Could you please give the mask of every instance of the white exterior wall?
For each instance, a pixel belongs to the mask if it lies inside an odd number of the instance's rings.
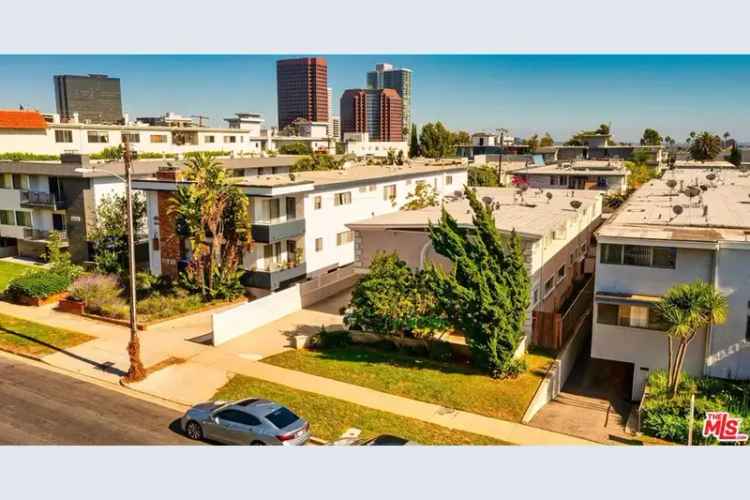
[[[354,260],[354,241],[340,246],[336,245],[338,233],[348,231],[347,224],[375,216],[398,211],[405,203],[409,193],[413,193],[418,180],[423,180],[434,187],[440,196],[452,195],[454,191],[462,189],[467,182],[467,171],[454,172],[415,176],[409,179],[391,180],[381,179],[352,187],[340,188],[332,187],[307,193],[304,202],[304,214],[306,221],[305,246],[306,250],[307,273],[311,274],[324,269],[351,264]],[[334,194],[347,191],[351,192],[352,203],[347,205],[334,206]],[[384,187],[393,184],[397,185],[395,204],[388,200],[384,200]],[[315,252],[315,238],[323,237],[323,249],[319,252]],[[322,196],[322,208],[318,210],[313,209],[315,196]],[[452,177],[452,184],[446,185],[446,176]],[[366,187],[366,192],[360,192],[360,187]],[[369,190],[373,184],[375,189]]]
[[[20,201],[22,189],[6,189],[2,188],[0,191],[0,210],[10,210],[14,212],[14,219],[16,211],[27,212],[31,214],[32,229],[48,231],[53,229],[52,218],[52,213],[66,213],[63,211],[54,211],[50,209],[40,208],[27,208],[21,207]],[[48,176],[40,175],[28,175],[22,174],[22,182],[28,183],[28,189],[33,191],[49,193],[49,187]],[[13,224],[0,224],[0,236],[21,239],[23,239],[23,231],[24,227]],[[12,174],[3,174],[9,177]]]
[[[149,264],[151,273],[155,275],[161,275],[161,260],[160,251],[153,248],[153,240],[160,240],[160,233],[158,211],[158,191],[146,191],[147,213],[148,222],[147,226],[148,234]]]
[[[397,155],[399,151],[403,151],[404,157],[408,156],[408,144],[405,142],[383,142],[361,141],[349,141],[345,143],[345,154],[352,154],[358,157],[370,156],[387,158],[388,151],[393,150]]]

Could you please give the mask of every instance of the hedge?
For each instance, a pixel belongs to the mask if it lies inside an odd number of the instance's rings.
[[[0,153],[0,160],[21,161],[52,161],[61,159],[59,155],[39,154],[30,153],[22,152],[8,152],[4,153]]]
[[[70,286],[70,280],[68,277],[46,271],[39,271],[18,277],[11,281],[6,292],[9,297],[14,300],[23,297],[42,299],[64,291]]]

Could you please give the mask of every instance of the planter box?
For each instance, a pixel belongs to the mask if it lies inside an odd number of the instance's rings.
[[[24,296],[18,297],[15,302],[23,305],[34,306],[40,306],[60,301],[68,296],[68,292],[64,291],[44,298],[39,298]]]
[[[57,309],[62,312],[66,312],[81,315],[84,313],[85,304],[83,301],[75,300],[68,298],[64,298],[58,302]]]

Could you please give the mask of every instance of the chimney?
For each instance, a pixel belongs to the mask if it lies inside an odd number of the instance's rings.
[[[90,163],[89,156],[76,153],[62,153],[60,156],[61,164],[73,164],[78,165],[83,168],[88,168]]]
[[[161,167],[157,170],[156,175],[157,179],[165,180],[178,181],[182,180],[182,176],[179,167],[169,166],[167,167]]]

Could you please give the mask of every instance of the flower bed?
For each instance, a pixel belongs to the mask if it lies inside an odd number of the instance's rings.
[[[39,271],[20,276],[11,281],[6,292],[6,296],[12,301],[19,304],[37,306],[54,302],[59,300],[67,295],[67,289],[70,284],[70,280],[68,277],[53,273],[49,271]]]

